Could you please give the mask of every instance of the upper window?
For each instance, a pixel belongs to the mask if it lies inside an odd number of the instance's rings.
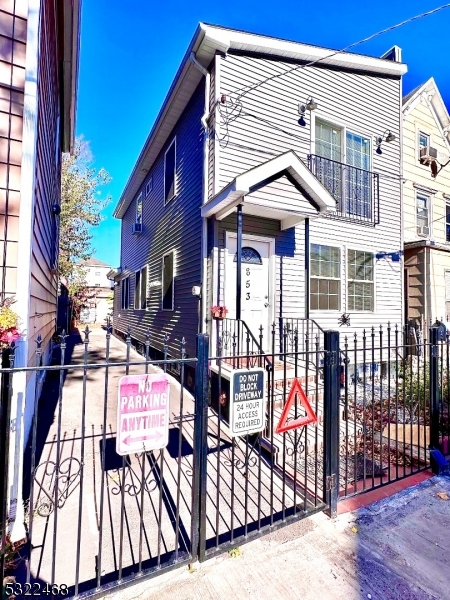
[[[101,274],[101,272],[100,271],[96,271],[95,274],[95,276],[100,276]]]
[[[143,201],[143,198],[142,193],[140,193],[136,201],[136,223],[142,224]]]
[[[340,310],[340,299],[341,293],[340,288],[341,254],[339,248],[315,244],[312,243],[310,257],[310,304],[311,310]]]
[[[430,145],[430,135],[419,131],[418,137],[419,149],[418,153],[420,159],[420,153],[421,149]]]
[[[167,203],[175,196],[176,192],[176,137],[169,147],[165,154],[164,167],[164,202]]]
[[[347,260],[348,272],[348,302],[347,309],[351,311],[374,311],[374,277],[373,254],[369,252],[353,250],[348,250]]]
[[[134,308],[136,310],[142,310],[146,309],[147,291],[147,265],[140,270],[135,273],[135,285]]]
[[[129,277],[127,277],[121,280],[121,308],[124,309],[128,309],[129,307],[129,290],[130,292],[129,283]]]
[[[429,216],[430,210],[430,198],[422,194],[417,194],[416,200],[417,206],[417,223],[418,233],[421,235],[429,235],[429,230],[430,220]]]
[[[338,127],[320,120],[316,118],[315,127],[315,150],[317,155],[322,157],[341,162],[342,158],[342,130]]]
[[[162,310],[174,310],[174,253],[173,251],[163,256],[162,273]]]
[[[446,241],[449,242],[450,242],[450,205],[448,202],[446,205]]]
[[[145,191],[146,198],[149,195],[153,188],[153,175],[152,177],[151,175],[146,184]]]

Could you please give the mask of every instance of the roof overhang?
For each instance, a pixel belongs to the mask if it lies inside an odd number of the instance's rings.
[[[407,72],[407,65],[390,60],[344,52],[338,52],[324,48],[226,28],[200,23],[186,52],[158,115],[130,176],[113,214],[117,218],[122,218],[130,204],[144,182],[147,173],[151,168],[203,76],[189,58],[193,52],[196,59],[203,67],[208,68],[217,52],[225,53],[230,52],[256,53],[277,59],[285,59],[301,63],[320,60],[320,65],[347,70],[355,70],[381,76],[399,78]]]
[[[63,0],[59,6],[58,18],[61,70],[61,78],[60,89],[62,97],[61,102],[61,136],[63,152],[71,152],[74,145],[78,78],[81,11],[81,0]]]
[[[209,217],[214,216],[218,220],[222,220],[232,212],[238,204],[242,204],[244,213],[279,220],[281,224],[281,229],[287,229],[294,226],[308,217],[316,217],[321,214],[332,213],[336,211],[336,201],[321,183],[293,151],[289,151],[253,168],[238,176],[205,204],[201,211],[202,217]],[[286,208],[273,203],[269,206],[264,206],[256,199],[252,199],[248,194],[261,188],[267,183],[286,174],[290,180],[309,202],[309,210]],[[312,206],[314,212],[310,211]]]

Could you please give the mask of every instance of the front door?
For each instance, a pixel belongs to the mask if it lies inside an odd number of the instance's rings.
[[[270,274],[271,240],[266,241],[243,236],[242,251],[241,312],[241,319],[246,323],[254,337],[259,341],[260,327],[263,326],[264,346],[265,351],[269,348],[271,318],[273,306],[272,306]],[[228,318],[236,318],[236,276],[237,254],[237,235],[227,234],[226,270],[225,277],[225,302],[229,311]]]

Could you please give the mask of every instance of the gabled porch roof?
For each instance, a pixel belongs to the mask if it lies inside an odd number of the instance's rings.
[[[313,218],[325,213],[336,212],[336,201],[322,184],[293,151],[288,151],[239,175],[202,207],[202,217],[215,216],[217,220],[222,220],[233,211],[238,204],[243,204],[243,213],[279,220],[281,224],[281,229],[287,229],[303,221],[306,217]],[[303,202],[299,202],[297,207],[288,206],[275,200],[269,205],[260,203],[257,198],[252,198],[250,194],[285,175],[301,194]]]

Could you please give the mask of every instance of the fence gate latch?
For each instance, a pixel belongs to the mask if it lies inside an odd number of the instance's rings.
[[[337,475],[333,474],[329,476],[327,476],[326,481],[326,490],[329,491],[334,490],[336,487],[336,476]]]

